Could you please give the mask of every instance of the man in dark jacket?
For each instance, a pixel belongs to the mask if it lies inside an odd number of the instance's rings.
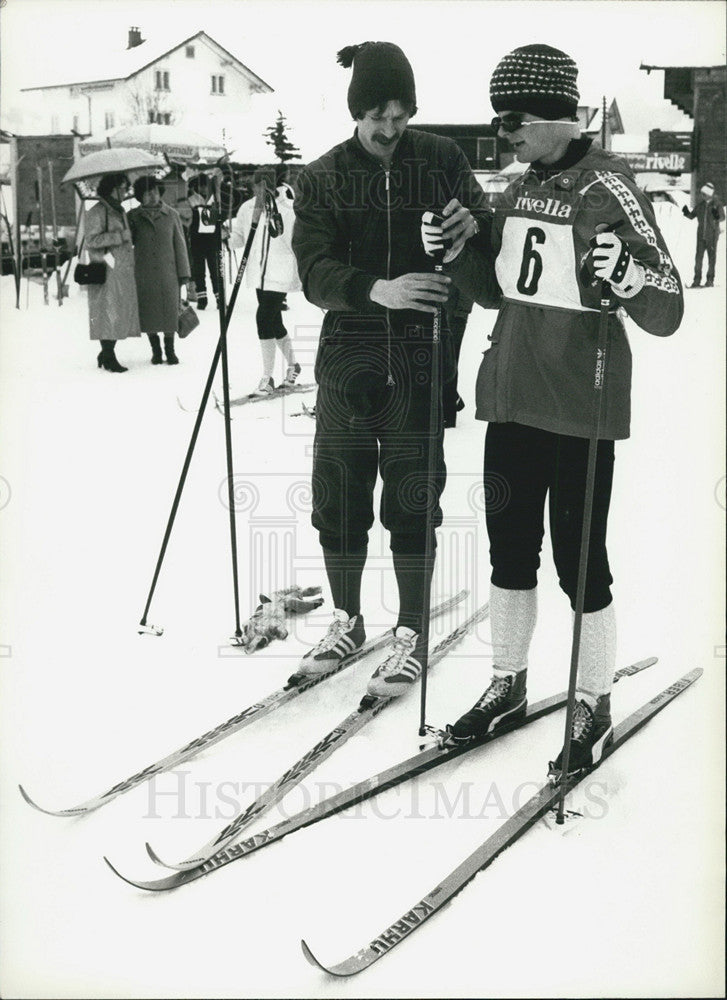
[[[430,427],[432,317],[447,300],[449,279],[435,272],[421,242],[422,213],[448,210],[453,254],[491,221],[485,198],[462,152],[453,141],[405,128],[417,108],[413,70],[401,49],[388,42],[368,42],[341,50],[338,57],[344,68],[354,64],[347,105],[356,124],[356,133],[304,169],[298,179],[293,247],[305,296],[326,311],[316,362],[318,390],[313,467],[313,524],[319,532],[335,613],[327,635],[302,660],[298,671],[308,674],[327,673],[366,639],[360,605],[361,578],[367,555],[368,532],[374,522],[373,495],[378,471],[382,477],[381,523],[388,529],[400,602],[392,649],[371,679],[368,692],[376,697],[400,695],[419,677],[427,642],[427,611],[433,564],[434,531],[443,520],[439,500],[446,476],[443,452],[441,385],[453,372],[451,345],[445,329],[442,342],[443,372],[433,374],[440,381],[436,426]],[[428,477],[430,447],[434,449],[432,482]]]
[[[720,231],[720,224],[725,218],[725,209],[715,194],[714,186],[709,182],[701,187],[699,199],[694,209],[690,211],[685,205],[682,211],[688,219],[698,219],[695,264],[693,282],[691,287],[700,287],[704,254],[707,253],[708,265],[706,279],[704,287],[712,287],[714,283],[717,245]]]

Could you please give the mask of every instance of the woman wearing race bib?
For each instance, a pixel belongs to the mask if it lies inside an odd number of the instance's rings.
[[[577,66],[566,53],[546,45],[527,45],[507,54],[498,64],[489,85],[495,125],[529,169],[510,185],[496,210],[491,234],[496,273],[504,298],[477,379],[477,418],[488,422],[484,466],[492,572],[490,607],[494,656],[494,677],[480,699],[453,727],[455,737],[479,736],[526,708],[527,655],[536,620],[537,579],[544,528],[544,508],[547,495],[553,555],[561,586],[575,607],[592,405],[602,280],[610,284],[611,304],[575,710],[569,755],[573,770],[596,763],[611,735],[610,696],[616,654],[616,631],[606,539],[615,442],[630,435],[631,353],[620,314],[623,309],[640,328],[659,337],[677,330],[683,314],[683,287],[648,203],[625,160],[593,144],[577,126]],[[475,301],[490,263],[471,243],[444,270]]]

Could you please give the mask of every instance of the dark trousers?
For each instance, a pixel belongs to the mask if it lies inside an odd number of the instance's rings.
[[[211,282],[214,295],[218,295],[218,263],[217,242],[215,236],[202,239],[198,238],[190,240],[191,258],[191,268],[192,276],[198,296],[206,300],[207,296],[206,275],[206,268],[209,268]]]
[[[694,284],[701,284],[701,278],[704,254],[707,253],[708,267],[706,277],[706,283],[713,284],[715,275],[716,259],[717,239],[708,241],[698,237],[696,250],[694,274]]]
[[[374,520],[373,495],[378,473],[382,480],[380,519],[384,527],[391,532],[391,551],[404,554],[424,554],[426,546],[427,510],[432,507],[431,531],[442,523],[442,513],[439,501],[446,479],[443,445],[442,413],[440,405],[433,435],[429,436],[430,385],[399,382],[395,387],[386,386],[384,378],[376,386],[351,392],[341,386],[345,381],[343,372],[340,384],[324,381],[318,387],[312,482],[313,505],[312,524],[319,532],[323,548],[334,553],[358,552],[366,548],[369,530]],[[430,446],[434,448],[434,477],[428,482],[428,456]]]
[[[448,324],[450,333],[455,366],[453,376],[443,383],[443,398],[444,418],[446,423],[455,424],[460,399],[458,391],[458,366],[462,342],[469,315],[453,315],[448,317]]]
[[[282,339],[288,335],[282,319],[282,309],[285,302],[286,293],[257,289],[256,292],[258,303],[256,314],[257,333],[260,340],[273,339]]]
[[[550,529],[554,560],[561,587],[575,606],[583,513],[588,446],[588,439],[565,436],[514,423],[489,423],[486,436],[484,467],[484,486],[493,584],[504,589],[531,589],[536,586],[544,528],[544,506],[548,495]],[[614,441],[601,440],[598,444],[596,475],[585,593],[584,611],[588,613],[600,610],[611,603],[611,577],[606,547],[606,537],[614,464]]]

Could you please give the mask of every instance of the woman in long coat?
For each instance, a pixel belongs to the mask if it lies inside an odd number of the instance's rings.
[[[152,348],[152,364],[160,364],[163,360],[159,333],[163,336],[167,364],[179,363],[174,348],[174,335],[177,331],[180,306],[180,287],[190,280],[190,267],[183,230],[179,214],[161,200],[161,185],[153,177],[142,177],[134,183],[134,196],[141,203],[140,207],[131,210],[128,217],[135,249],[135,272],[141,330],[147,334]]]
[[[128,186],[128,180],[124,174],[109,174],[100,179],[97,190],[99,201],[86,213],[84,239],[91,263],[106,261],[106,278],[102,285],[87,285],[88,293],[90,338],[101,342],[101,351],[97,359],[99,367],[112,372],[123,372],[128,370],[119,363],[115,355],[115,341],[140,336],[137,296],[134,274],[134,253],[129,225],[121,202]]]

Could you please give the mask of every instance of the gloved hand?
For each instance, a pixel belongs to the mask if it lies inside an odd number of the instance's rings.
[[[239,643],[248,654],[266,646],[275,639],[286,639],[288,632],[285,621],[287,615],[305,613],[318,607],[323,603],[320,587],[311,587],[303,589],[296,586],[284,590],[273,592],[272,599],[260,594],[260,603],[252,616],[242,627],[243,636]]]
[[[596,234],[589,242],[590,249],[582,260],[580,274],[583,284],[594,284],[598,281],[607,281],[620,298],[632,298],[644,287],[645,272],[643,266],[634,260],[627,245],[613,232],[604,231]]]
[[[423,213],[420,227],[422,243],[426,254],[434,259],[438,263],[447,262],[446,252],[452,246],[452,240],[444,237],[442,226],[444,220],[430,211]]]
[[[682,213],[685,217],[690,218],[689,208],[688,210],[687,206],[683,206],[681,212],[682,210]]]

